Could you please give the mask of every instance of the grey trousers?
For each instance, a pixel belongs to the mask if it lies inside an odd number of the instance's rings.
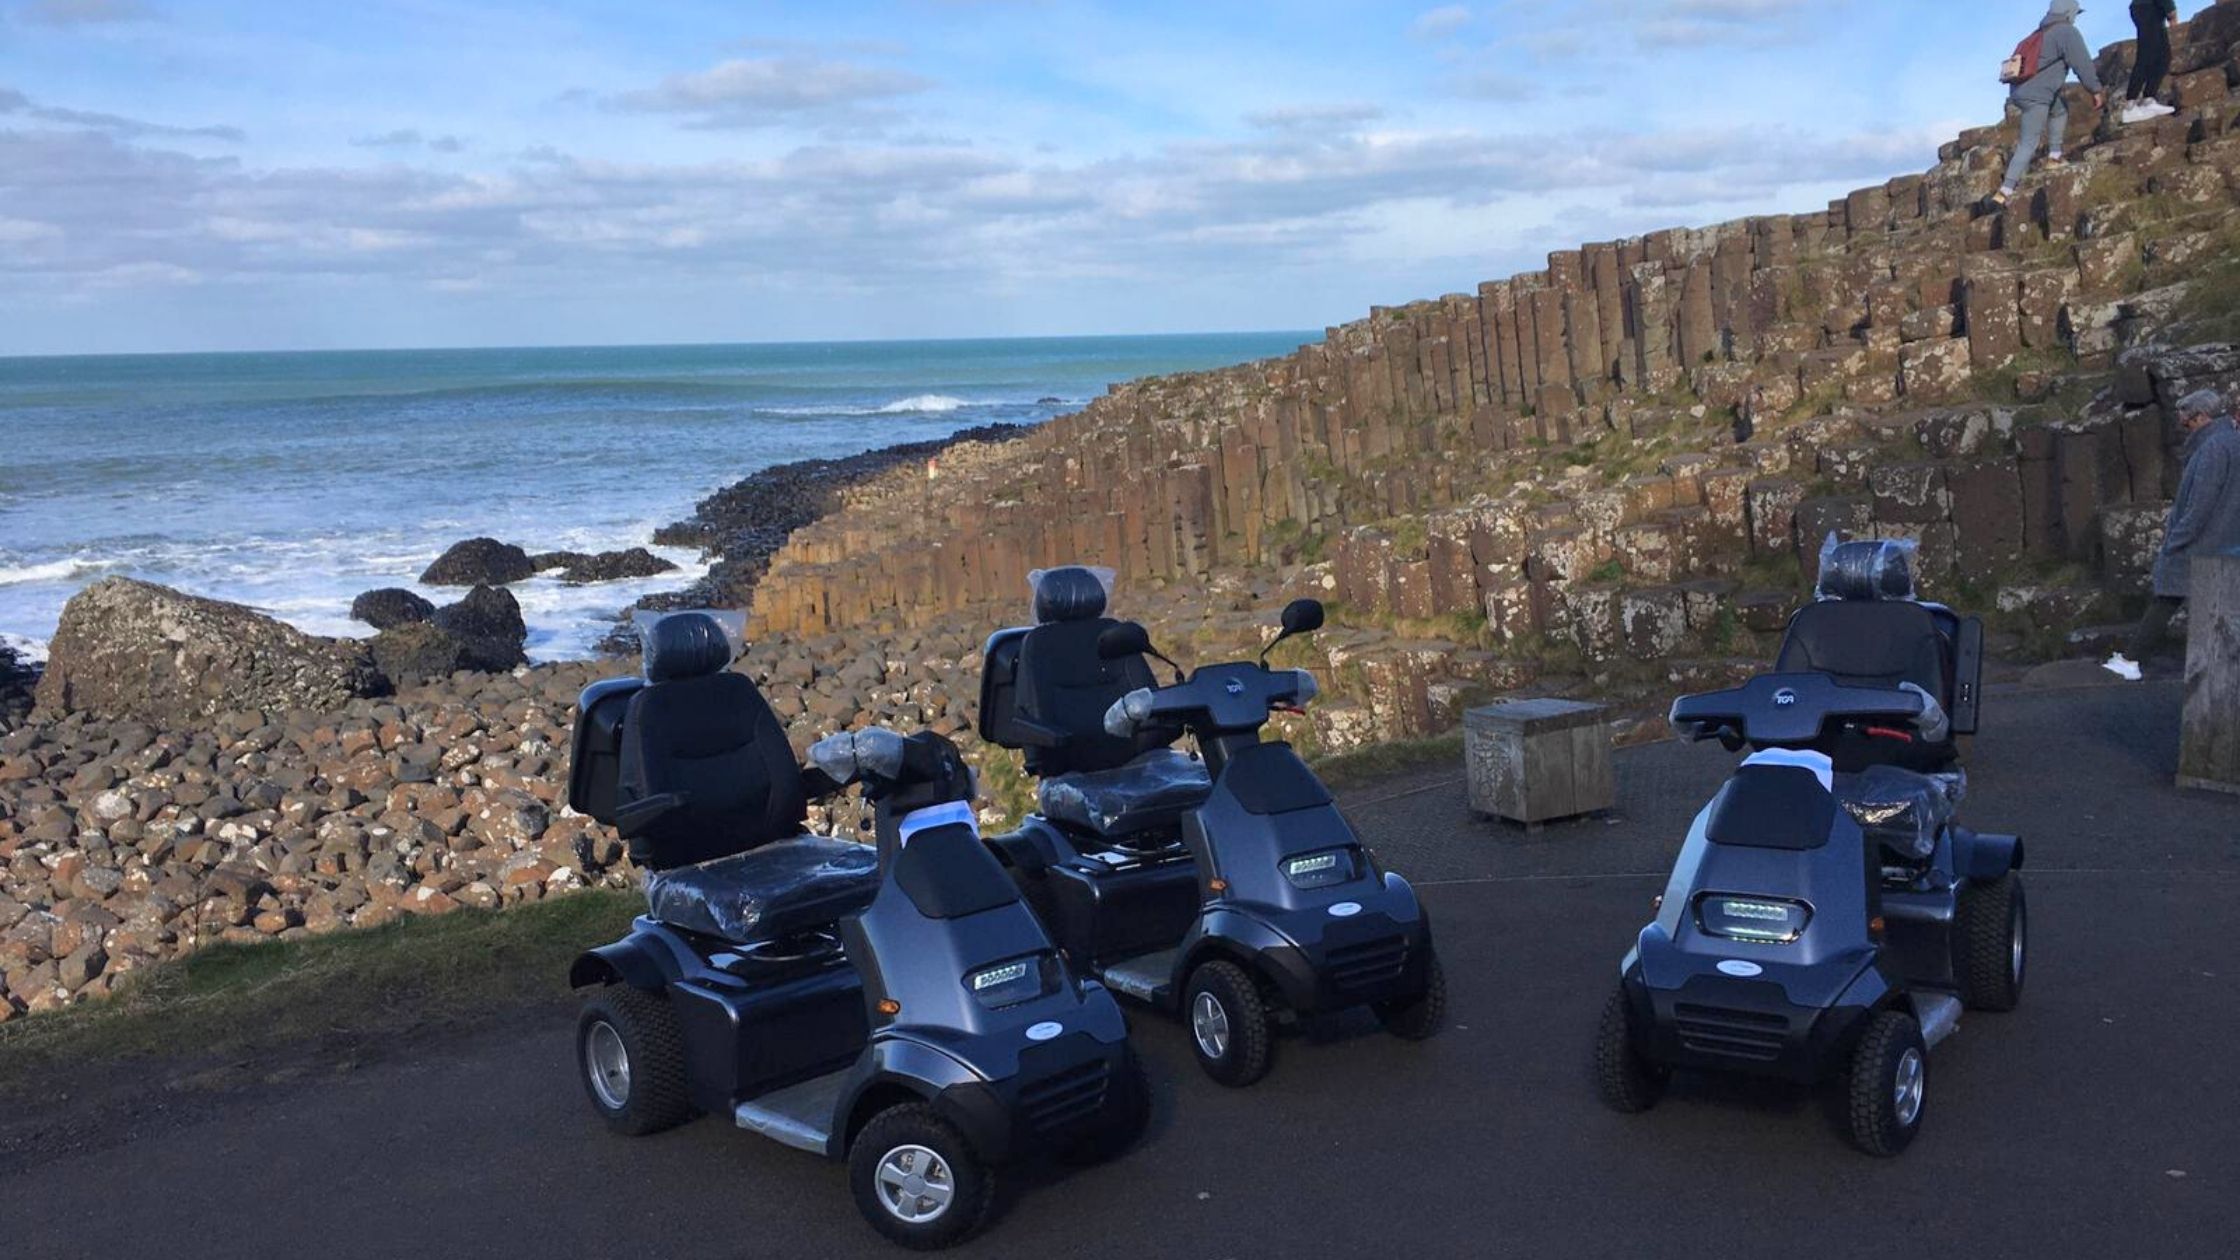
[[[2003,188],[2010,193],[2018,188],[2036,156],[2041,139],[2049,141],[2048,152],[2056,154],[2061,153],[2068,119],[2068,108],[2065,100],[2057,94],[2050,102],[2025,102],[2020,104],[2022,115],[2019,139],[2006,173]]]
[[[2140,622],[2133,632],[2127,654],[2132,661],[2143,664],[2169,641],[2171,622],[2185,604],[2184,599],[2158,596],[2151,599]]]

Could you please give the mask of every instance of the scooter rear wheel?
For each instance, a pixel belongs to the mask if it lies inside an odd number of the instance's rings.
[[[1926,1109],[1927,1051],[1918,1022],[1911,1016],[1895,1009],[1873,1013],[1853,1053],[1848,1082],[1847,1113],[1851,1140],[1862,1151],[1882,1158],[1902,1153],[1918,1132]]]
[[[1243,1087],[1254,1083],[1267,1073],[1272,1061],[1273,1037],[1266,1005],[1249,973],[1234,963],[1214,960],[1197,967],[1187,983],[1182,1014],[1199,1064],[1209,1077],[1226,1086]]]
[[[923,1102],[893,1106],[873,1117],[855,1139],[847,1157],[852,1194],[864,1219],[888,1240],[914,1250],[935,1250],[956,1244],[981,1228],[993,1203],[994,1174],[960,1131]]]
[[[1598,1028],[1593,1063],[1595,1082],[1599,1096],[1608,1108],[1624,1114],[1636,1114],[1653,1108],[1662,1097],[1670,1078],[1670,1069],[1650,1062],[1639,1053],[1632,1033],[1630,1005],[1622,983],[1608,999]]]
[[[590,1103],[612,1130],[633,1136],[655,1133],[683,1123],[695,1115],[686,1080],[681,1030],[666,996],[615,984],[589,998],[579,1017],[577,1040],[579,1069]]]
[[[2020,875],[2011,870],[1992,881],[1965,885],[1959,893],[1952,936],[1955,954],[1954,964],[1962,999],[1967,1009],[1992,1012],[2010,1012],[2018,1006],[2026,970],[2026,907]]]

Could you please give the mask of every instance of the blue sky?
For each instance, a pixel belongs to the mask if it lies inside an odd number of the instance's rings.
[[[1930,165],[1939,141],[2000,111],[1996,66],[2043,7],[1986,0],[1499,0],[1442,6],[1317,0],[887,0],[502,3],[474,0],[0,0],[0,353],[826,339],[1317,327],[1539,265],[1548,250],[1668,226],[1819,206],[1853,187]],[[2095,46],[2129,34],[2123,9],[2109,0],[2083,19]]]

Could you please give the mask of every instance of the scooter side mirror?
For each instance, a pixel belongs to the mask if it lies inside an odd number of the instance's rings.
[[[1121,622],[1102,632],[1097,641],[1097,651],[1101,660],[1110,661],[1151,654],[1152,647],[1148,632],[1139,622]]]
[[[1283,610],[1280,620],[1281,632],[1267,644],[1260,656],[1260,663],[1264,669],[1269,656],[1277,646],[1291,637],[1314,632],[1324,626],[1325,612],[1321,601],[1310,598],[1303,598],[1290,602]]]

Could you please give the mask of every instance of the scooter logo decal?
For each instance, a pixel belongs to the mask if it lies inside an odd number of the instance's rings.
[[[1059,1023],[1046,1021],[1030,1026],[1026,1031],[1026,1036],[1030,1041],[1041,1042],[1049,1041],[1063,1033],[1063,1026]]]
[[[1762,967],[1755,963],[1743,960],[1730,960],[1721,960],[1716,965],[1718,970],[1726,975],[1745,978],[1760,976],[1763,971]]]
[[[1783,688],[1775,692],[1773,699],[1776,706],[1783,707],[1794,706],[1798,701],[1798,695],[1793,689]]]
[[[1245,689],[1241,680],[1233,678],[1226,681],[1225,688],[1228,695],[1235,696],[1241,696]]]
[[[1344,918],[1351,917],[1361,912],[1362,908],[1360,904],[1348,901],[1334,904],[1327,909],[1330,916]]]

